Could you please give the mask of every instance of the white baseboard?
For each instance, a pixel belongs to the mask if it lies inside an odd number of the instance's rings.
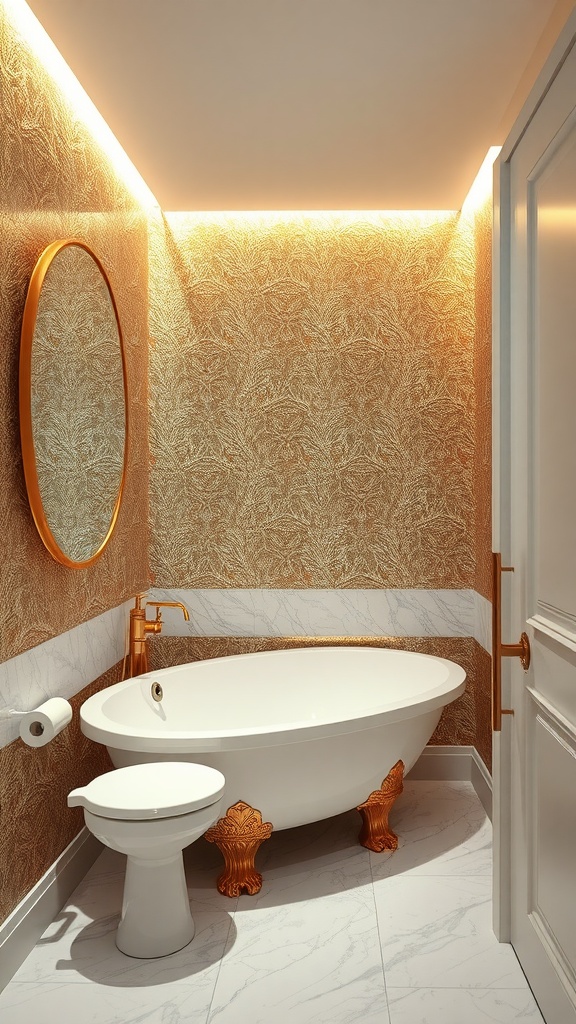
[[[492,821],[492,778],[485,764],[478,754],[474,747],[472,758],[470,780],[484,808],[489,819]]]
[[[426,780],[451,780],[470,781],[474,788],[489,818],[492,818],[492,778],[474,746],[438,746],[427,746],[418,760],[408,774],[411,779]]]
[[[84,827],[32,889],[0,926],[0,992],[6,986],[33,948],[42,934],[58,914],[103,849],[102,844]]]

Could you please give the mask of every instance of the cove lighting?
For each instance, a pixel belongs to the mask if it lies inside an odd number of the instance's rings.
[[[158,202],[103,118],[28,5],[24,0],[0,0],[14,30],[24,44],[34,55],[64,95],[77,116],[86,124],[94,139],[111,162],[117,174],[124,182],[136,200],[145,207],[159,207]]]
[[[455,217],[457,211],[377,210],[345,210],[317,211],[294,210],[290,211],[206,211],[197,212],[177,211],[163,213],[166,221],[171,226],[179,225],[191,228],[205,224],[220,226],[241,225],[259,226],[265,228],[284,223],[288,224],[301,223],[319,229],[331,230],[335,227],[343,227],[360,223],[380,226],[384,220],[389,224],[393,220],[409,225],[420,226],[432,225]]]
[[[501,146],[491,146],[488,151],[474,180],[462,205],[461,212],[465,214],[478,210],[488,198],[492,195],[493,179],[493,165],[502,148]]]

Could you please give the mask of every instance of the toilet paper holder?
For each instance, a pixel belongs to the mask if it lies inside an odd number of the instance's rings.
[[[11,709],[0,709],[0,720],[4,720],[12,718],[18,718],[20,719],[29,714],[30,712],[9,708]],[[40,721],[34,721],[30,724],[29,731],[32,736],[38,738],[44,735],[45,728],[44,724]],[[32,712],[33,713],[35,709]]]
[[[37,708],[28,711],[11,708],[0,709],[0,719],[20,718],[20,737],[27,745],[35,747],[44,745],[49,742],[65,728],[71,720],[73,714],[72,707],[66,699],[59,697],[55,697],[47,700]]]

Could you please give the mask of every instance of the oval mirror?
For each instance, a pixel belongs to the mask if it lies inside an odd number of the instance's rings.
[[[118,313],[109,281],[101,262],[83,242],[74,239],[57,241],[45,248],[34,269],[27,293],[22,327],[20,355],[20,428],[25,479],[32,515],[44,544],[56,561],[77,569],[92,564],[102,553],[113,532],[120,506],[127,463],[127,385],[125,357]]]

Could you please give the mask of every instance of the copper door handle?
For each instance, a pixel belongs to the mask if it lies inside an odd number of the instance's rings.
[[[501,553],[492,553],[492,727],[493,731],[500,731],[502,715],[514,713],[512,709],[502,709],[501,686],[501,657],[519,657],[524,670],[528,670],[530,663],[530,645],[528,635],[523,631],[519,642],[515,644],[503,644],[501,637],[501,572],[513,572],[514,568],[510,566],[502,566]]]

